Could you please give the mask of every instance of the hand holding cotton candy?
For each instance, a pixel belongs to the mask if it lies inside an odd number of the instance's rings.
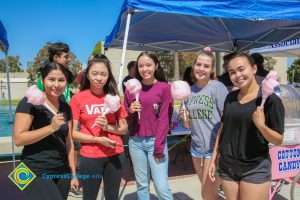
[[[274,91],[274,88],[280,85],[278,81],[278,73],[275,71],[270,71],[268,75],[266,77],[262,82],[262,102],[260,106],[263,107],[266,100]]]
[[[57,115],[57,114],[46,102],[46,98],[44,93],[40,90],[38,88],[36,85],[32,85],[26,92],[25,94],[25,98],[26,96],[28,100],[27,102],[32,104],[35,105],[42,105],[46,107],[53,115]]]
[[[139,101],[139,93],[142,88],[142,86],[139,80],[135,79],[131,79],[126,82],[124,84],[126,88],[129,92],[130,93],[135,95],[136,101]],[[140,112],[138,112],[138,117],[140,120]]]
[[[118,111],[118,110],[121,106],[120,101],[120,97],[116,95],[117,96],[115,96],[108,94],[107,94],[104,99],[104,113],[103,111],[102,116],[104,116],[109,113],[114,113]],[[98,124],[94,123],[92,127],[92,128],[96,125]]]
[[[180,81],[174,81],[171,85],[171,94],[174,99],[179,100],[182,102],[182,108],[185,109],[186,109],[185,107],[184,100],[185,100],[190,96],[191,92],[190,86],[189,86],[187,82],[178,80]],[[184,120],[186,120],[186,114],[184,111]]]

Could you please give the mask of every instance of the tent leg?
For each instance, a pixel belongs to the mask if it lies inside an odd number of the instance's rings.
[[[221,59],[221,53],[219,52],[217,52],[215,53],[216,57],[216,76],[220,76],[222,74]]]
[[[179,80],[180,79],[179,76],[179,53],[180,52],[176,51],[174,53],[174,59],[175,61],[174,66],[175,64],[174,69],[174,80]]]
[[[11,99],[10,82],[9,72],[10,70],[9,71],[8,57],[8,53],[6,50],[5,55],[6,68],[7,82],[8,93],[9,107],[9,115],[10,119],[9,123],[11,124],[13,123],[12,116],[12,110]],[[12,143],[12,147],[13,163],[13,167],[15,170],[15,155],[14,144],[14,140],[13,133],[11,137]]]
[[[121,61],[119,72],[118,85],[118,90],[121,91],[122,83],[122,79],[124,64],[126,51],[128,38],[129,27],[131,18],[131,13],[129,12],[127,17],[125,33],[123,45]]]

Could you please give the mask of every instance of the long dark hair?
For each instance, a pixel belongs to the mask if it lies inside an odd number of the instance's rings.
[[[167,82],[167,81],[164,71],[161,66],[158,59],[153,53],[149,52],[142,52],[137,58],[137,64],[139,59],[139,58],[143,56],[146,56],[150,58],[154,61],[155,65],[157,65],[158,66],[154,73],[154,75],[155,79],[156,79],[161,82]],[[141,80],[143,79],[139,73],[138,68],[138,63],[136,66],[136,77],[139,81],[143,81]]]
[[[67,69],[61,64],[54,62],[46,62],[42,65],[44,66],[40,68],[40,71],[42,76],[42,80],[44,80],[47,75],[53,70],[58,70],[62,71],[63,75],[64,74],[66,78],[66,80],[68,80],[68,76],[69,76]]]
[[[92,65],[96,64],[97,63],[102,63],[107,67],[108,71],[108,79],[106,83],[103,88],[104,93],[107,94],[115,95],[119,95],[116,82],[111,69],[111,64],[107,57],[104,55],[99,55],[95,56],[88,61],[88,65],[86,70],[83,83],[80,89],[82,91],[90,88],[90,82],[87,78],[87,76]]]
[[[184,72],[183,79],[183,81],[186,81],[190,86],[193,85],[192,71],[192,67],[187,67]]]

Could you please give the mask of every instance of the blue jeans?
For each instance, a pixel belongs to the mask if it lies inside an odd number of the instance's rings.
[[[153,156],[154,144],[155,137],[154,136],[150,137],[130,137],[128,142],[129,146],[129,150],[133,165],[136,180],[137,184],[137,195],[139,200],[150,200],[150,193],[149,189],[150,183],[150,170],[151,172],[152,178],[157,195],[160,200],[173,200],[172,192],[171,192],[168,181],[168,155],[167,142],[165,145],[164,153],[166,157],[159,159],[159,164],[157,164]]]
[[[209,158],[209,160],[212,156],[212,152],[202,153],[198,152],[195,148],[191,147],[191,151],[190,149],[191,153],[191,154],[193,157],[202,158]]]

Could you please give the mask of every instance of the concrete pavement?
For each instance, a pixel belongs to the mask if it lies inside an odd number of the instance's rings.
[[[199,181],[197,176],[195,175],[191,175],[187,176],[178,178],[173,178],[168,182],[170,183],[173,194],[174,200],[201,200],[201,190]],[[122,192],[123,187],[121,185],[120,192],[120,199],[123,200],[137,200],[136,189],[136,185],[131,183],[131,184],[126,186]],[[290,198],[290,190],[291,184],[284,184],[281,189],[279,193],[274,196],[273,200],[289,200]],[[155,190],[153,186],[153,183],[151,182],[150,190],[151,194],[151,200],[158,200]],[[79,200],[83,198],[80,198],[69,196],[68,200]],[[102,189],[100,189],[97,200],[101,200]],[[220,199],[225,199],[223,193],[224,192],[220,192]],[[296,198],[300,200],[300,195]]]

